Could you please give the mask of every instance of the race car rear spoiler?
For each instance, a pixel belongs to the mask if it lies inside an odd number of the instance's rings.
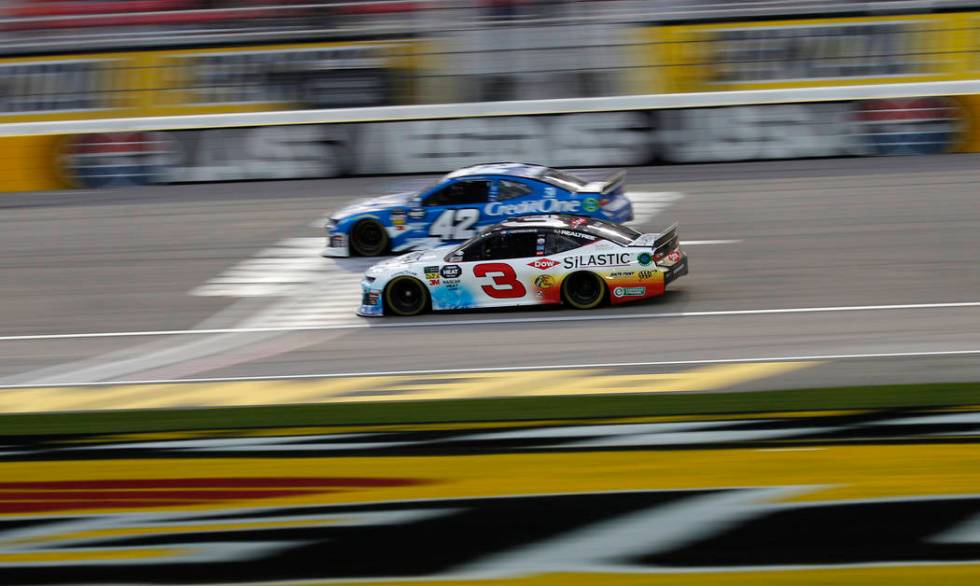
[[[591,181],[577,191],[577,193],[597,193],[603,195],[607,194],[623,184],[626,174],[626,170],[618,170],[598,181]]]
[[[679,242],[677,233],[678,223],[675,222],[664,231],[658,235],[654,242],[652,247],[655,255],[658,252],[669,252],[673,250],[677,247]]]
[[[662,232],[656,233],[642,234],[628,245],[634,247],[650,247],[654,254],[661,252],[669,252],[678,246],[678,237],[677,230],[679,224],[675,222]]]

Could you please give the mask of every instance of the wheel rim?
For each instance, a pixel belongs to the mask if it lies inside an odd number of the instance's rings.
[[[571,305],[577,308],[591,308],[598,304],[601,299],[603,290],[598,278],[590,274],[580,273],[571,277],[566,284],[566,297]]]
[[[365,221],[360,223],[356,226],[352,236],[352,244],[356,251],[362,255],[367,256],[372,256],[382,253],[387,243],[387,235],[381,225],[373,221]]]
[[[393,312],[399,315],[414,315],[419,313],[424,309],[426,300],[425,292],[420,284],[412,278],[403,278],[392,283],[388,290],[388,303]]]

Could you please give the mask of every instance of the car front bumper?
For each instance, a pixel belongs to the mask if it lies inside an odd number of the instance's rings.
[[[321,251],[320,255],[324,257],[350,257],[350,252],[348,239],[345,234],[337,233],[327,235],[325,248]]]
[[[373,280],[364,279],[361,284],[362,295],[361,304],[357,310],[356,314],[363,317],[378,317],[383,316],[383,309],[382,290],[373,288]]]

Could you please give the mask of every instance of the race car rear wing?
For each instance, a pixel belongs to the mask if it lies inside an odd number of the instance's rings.
[[[600,180],[589,182],[576,192],[580,194],[587,193],[596,193],[602,195],[609,194],[624,183],[626,172],[625,170],[618,170],[608,175]]]
[[[630,247],[640,247],[645,248],[649,246],[655,256],[659,253],[668,253],[677,247],[679,242],[677,232],[679,224],[675,222],[662,232],[658,233],[654,233],[642,234],[629,244]]]
[[[679,238],[677,233],[678,223],[675,222],[664,231],[658,235],[653,244],[652,248],[655,256],[659,252],[666,253],[671,251],[678,247]]]

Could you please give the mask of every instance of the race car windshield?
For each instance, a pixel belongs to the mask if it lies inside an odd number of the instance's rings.
[[[564,172],[553,169],[548,169],[541,174],[541,179],[549,183],[555,184],[572,191],[576,191],[584,187],[588,183],[578,177]]]
[[[639,237],[641,233],[626,226],[614,224],[602,220],[591,218],[587,219],[583,218],[575,218],[576,225],[570,227],[603,238],[621,245],[627,245]]]

